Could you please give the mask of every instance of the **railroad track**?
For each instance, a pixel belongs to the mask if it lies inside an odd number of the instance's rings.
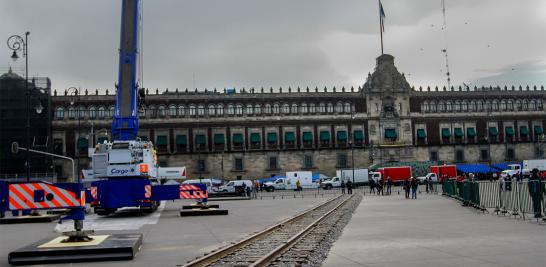
[[[211,253],[201,258],[195,260],[184,265],[189,267],[208,266],[296,266],[305,261],[306,256],[313,252],[313,246],[319,242],[329,230],[325,229],[334,226],[336,220],[332,220],[324,227],[315,227],[323,222],[356,195],[341,195],[322,204],[279,223],[253,235],[238,242]]]

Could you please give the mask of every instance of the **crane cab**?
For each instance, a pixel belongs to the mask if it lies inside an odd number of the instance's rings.
[[[148,141],[138,141],[132,140],[130,141],[115,141],[111,143],[99,144],[96,149],[92,157],[93,167],[93,176],[96,178],[134,178],[136,177],[157,178],[157,155],[152,143]]]

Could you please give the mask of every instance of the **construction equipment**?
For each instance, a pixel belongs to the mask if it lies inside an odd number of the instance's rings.
[[[119,56],[119,71],[116,96],[116,103],[112,125],[113,142],[98,144],[92,156],[92,176],[101,179],[91,183],[91,187],[86,190],[78,178],[78,183],[60,183],[36,182],[18,183],[0,182],[0,218],[8,211],[22,211],[27,214],[30,210],[69,209],[69,214],[60,220],[74,220],[74,231],[62,234],[68,237],[59,237],[52,240],[43,240],[10,253],[8,260],[10,264],[31,264],[132,259],[141,246],[143,234],[103,235],[94,235],[93,231],[83,231],[83,222],[85,215],[85,205],[88,201],[93,205],[97,214],[106,215],[115,211],[119,208],[135,206],[146,212],[153,212],[158,206],[161,200],[190,199],[198,199],[200,204],[195,209],[187,210],[181,209],[180,216],[227,214],[227,210],[218,210],[207,205],[208,192],[206,186],[200,184],[194,185],[153,185],[151,179],[157,179],[158,173],[157,155],[152,143],[138,139],[138,104],[144,99],[143,89],[139,90],[136,75],[138,55],[140,0],[122,0],[122,14]]]

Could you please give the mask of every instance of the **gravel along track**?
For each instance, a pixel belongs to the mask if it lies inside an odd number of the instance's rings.
[[[184,266],[317,266],[324,260],[330,247],[340,234],[350,218],[352,213],[363,197],[356,193],[351,197],[347,195],[342,195],[312,209],[280,223],[248,238],[189,263]]]
[[[268,265],[271,266],[320,266],[327,256],[330,249],[333,244],[339,237],[342,233],[344,228],[350,220],[354,211],[362,201],[362,195],[356,195],[345,204],[323,221],[308,234],[280,257]]]

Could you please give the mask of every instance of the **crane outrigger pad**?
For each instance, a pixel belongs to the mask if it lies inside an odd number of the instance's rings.
[[[205,204],[196,203],[196,204],[187,205],[183,205],[182,208],[183,210],[192,209],[214,208],[217,209],[219,208],[219,204],[209,204],[205,205]]]
[[[209,208],[195,208],[191,209],[183,209],[179,212],[181,217],[196,216],[220,215],[228,215],[228,210],[223,209]]]
[[[0,224],[10,224],[29,223],[47,223],[59,220],[60,216],[61,215],[52,214],[48,214],[46,215],[29,215],[10,217],[1,218],[0,220]]]
[[[94,241],[84,242],[62,243],[63,238],[59,238],[43,240],[9,253],[8,258],[9,264],[14,265],[44,264],[59,263],[84,262],[109,261],[132,260],[142,245],[142,234],[115,234],[104,236],[94,236]]]

